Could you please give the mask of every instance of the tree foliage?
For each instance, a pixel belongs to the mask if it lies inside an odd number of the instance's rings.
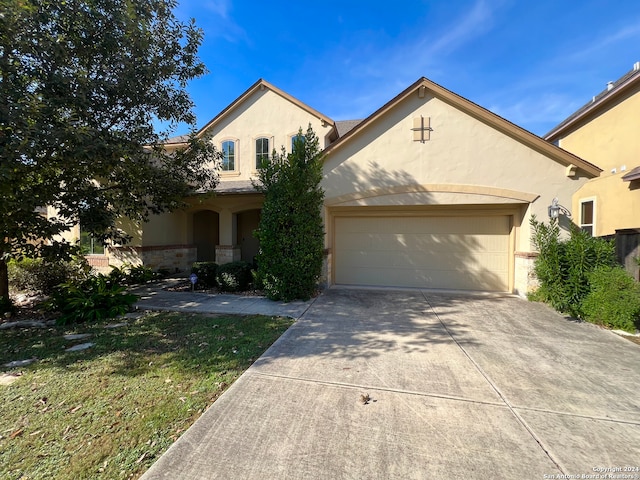
[[[320,185],[322,178],[322,157],[319,147],[319,141],[309,124],[306,134],[300,129],[293,148],[293,152],[288,155],[284,148],[279,155],[274,151],[271,158],[263,161],[259,174],[259,182],[255,186],[265,197],[257,236],[260,241],[260,251],[257,258],[258,266],[258,275],[263,283],[266,294],[271,299],[289,301],[296,299],[309,299],[315,291],[322,267],[324,234],[321,213],[324,195]]]
[[[99,241],[126,239],[114,224],[120,216],[143,222],[149,215],[181,207],[184,196],[197,189],[213,189],[217,181],[216,169],[208,168],[220,158],[211,145],[196,138],[192,102],[186,90],[187,81],[205,74],[205,67],[196,54],[203,35],[193,22],[183,23],[174,16],[175,0],[3,0],[0,16],[0,201],[0,296],[7,295],[6,262],[8,258],[29,255],[65,256],[71,246],[56,240],[56,236],[78,222]],[[188,147],[169,153],[162,148],[162,141],[179,125],[190,124],[192,133],[186,141]],[[56,218],[48,218],[40,213],[46,205],[57,210]]]

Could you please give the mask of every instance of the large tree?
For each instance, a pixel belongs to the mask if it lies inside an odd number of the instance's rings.
[[[125,217],[142,222],[150,215],[180,207],[186,195],[194,191],[215,189],[217,174],[211,163],[220,159],[211,145],[196,138],[192,102],[186,90],[187,82],[204,74],[206,69],[197,54],[203,33],[193,23],[180,22],[173,13],[175,0],[1,0],[0,27],[0,297],[8,297],[7,259],[24,255],[64,255],[70,248],[56,236],[78,222],[83,230],[99,241],[123,241],[124,235],[115,227],[117,218]],[[186,140],[188,147],[168,153],[162,147],[162,140],[179,125],[187,123],[193,131]],[[47,206],[58,210],[55,218],[48,218],[40,213]]]
[[[274,152],[271,158],[263,160],[256,188],[265,195],[259,228],[255,234],[260,241],[260,251],[257,258],[259,275],[263,281],[266,294],[271,299],[289,301],[296,299],[308,299],[314,294],[322,267],[324,244],[324,233],[321,212],[324,196],[320,183],[322,179],[322,155],[317,137],[310,124],[305,135],[301,129],[293,143],[293,152],[288,154],[283,150],[281,154]]]

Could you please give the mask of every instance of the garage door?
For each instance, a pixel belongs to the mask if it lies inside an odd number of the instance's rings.
[[[346,217],[340,216],[335,218],[335,262],[335,284],[353,285],[390,286],[495,291],[507,291],[509,283],[509,238],[510,224],[508,216],[432,217],[419,216],[411,217]]]

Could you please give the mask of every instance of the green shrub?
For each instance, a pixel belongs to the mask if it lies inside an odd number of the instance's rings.
[[[559,239],[560,231],[557,221],[552,220],[549,225],[536,221],[535,217],[531,218],[531,224],[533,231],[532,241],[539,254],[535,262],[534,271],[539,283],[539,288],[530,296],[536,300],[549,303],[556,309],[560,311],[566,311],[568,305],[561,265],[561,259],[564,249]]]
[[[621,266],[611,267],[597,267],[589,276],[590,286],[590,291],[586,296],[582,304],[582,308],[584,319],[590,322],[631,332],[639,325],[640,313],[640,286]]]
[[[555,219],[551,220],[549,225],[539,222],[533,217],[531,221],[533,232],[532,240],[539,254],[536,260],[534,270],[540,285],[538,290],[530,297],[547,302],[560,312],[566,312],[577,318],[582,316],[582,303],[585,297],[589,292],[589,274],[600,266],[615,266],[615,247],[613,242],[591,236],[577,227],[573,225],[568,240],[559,240],[560,230]]]
[[[257,290],[263,290],[264,288],[264,284],[263,277],[258,269],[252,269],[251,271],[253,288]]]
[[[243,261],[238,261],[217,266],[216,282],[220,290],[228,292],[246,291],[248,289],[252,279],[251,268],[251,264]]]
[[[566,271],[566,282],[569,305],[568,311],[575,317],[582,317],[582,302],[590,290],[590,284],[589,277],[594,270],[600,267],[612,267],[616,265],[615,248],[614,242],[594,237],[577,227],[573,227],[568,241],[564,242],[563,266]]]
[[[56,288],[45,305],[48,310],[57,312],[61,314],[57,321],[60,324],[90,322],[125,314],[137,299],[135,295],[126,293],[125,288],[117,283],[109,280],[107,276],[99,274],[91,277],[82,282],[75,283],[71,282],[63,284]]]
[[[145,283],[152,280],[158,276],[151,268],[143,265],[138,265],[124,264],[120,267],[111,266],[112,269],[108,276],[109,281],[126,285],[135,285]]]
[[[159,268],[156,272],[156,277],[161,279],[170,277],[172,273],[170,269],[166,268]]]
[[[11,260],[8,264],[9,283],[14,289],[48,295],[60,284],[67,282],[75,282],[82,281],[88,278],[91,268],[83,256],[74,257],[69,261],[50,261],[40,258],[24,258],[20,260]]]
[[[216,276],[218,269],[218,265],[214,262],[196,262],[192,264],[191,273],[197,274],[197,280],[196,287],[201,288],[209,288],[217,286],[216,280]]]

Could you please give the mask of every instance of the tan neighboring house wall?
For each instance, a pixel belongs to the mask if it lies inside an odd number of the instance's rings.
[[[599,177],[590,180],[579,188],[573,196],[571,204],[574,220],[579,226],[582,222],[581,213],[581,202],[594,201],[595,224],[593,230],[594,236],[603,236],[615,234],[617,230],[640,228],[640,180],[631,175],[634,169],[640,169],[640,61],[631,71],[616,82],[611,82],[606,90],[597,95],[587,104],[545,135],[546,139],[598,166],[604,170]]]

